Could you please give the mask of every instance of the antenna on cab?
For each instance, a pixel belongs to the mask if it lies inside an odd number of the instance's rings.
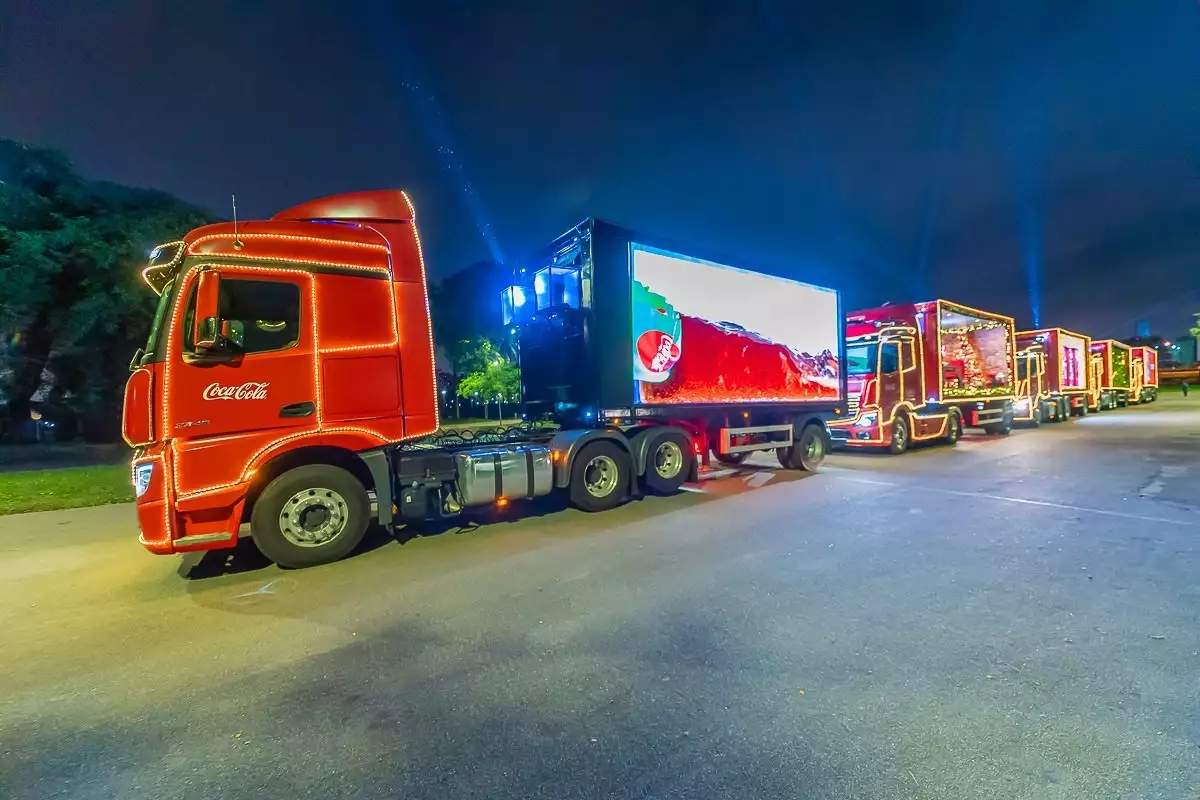
[[[234,237],[233,245],[236,250],[241,250],[244,248],[244,244],[240,239],[238,231],[238,226],[236,200],[236,194],[231,194],[231,201],[232,205]]]

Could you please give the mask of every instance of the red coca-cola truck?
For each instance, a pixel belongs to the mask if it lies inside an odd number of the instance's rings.
[[[1143,345],[1131,347],[1131,375],[1130,400],[1134,403],[1149,403],[1156,401],[1159,385],[1158,362],[1158,352],[1154,347]]]
[[[1089,409],[1093,411],[1101,411],[1129,405],[1130,397],[1132,366],[1132,347],[1122,342],[1112,339],[1092,340],[1090,347],[1089,372]]]
[[[386,527],[452,517],[466,510],[562,491],[579,509],[604,511],[641,492],[671,493],[697,471],[697,455],[714,448],[727,459],[755,450],[773,450],[784,467],[814,471],[828,450],[825,420],[845,410],[839,295],[830,290],[682,256],[597,222],[579,225],[522,269],[505,295],[518,337],[530,423],[480,432],[440,431],[425,266],[413,208],[404,192],[383,191],[341,195],[298,205],[264,221],[206,226],[156,250],[142,277],[161,296],[146,346],[134,356],[125,395],[123,434],[134,450],[132,473],[143,546],[161,554],[233,547],[245,522],[258,549],[282,566],[301,567],[337,560],[354,550],[372,520]]]
[[[848,376],[848,417],[829,424],[833,443],[848,447],[885,447],[893,453],[904,453],[912,443],[939,440],[954,445],[967,425],[981,428],[990,434],[1006,435],[1012,430],[1016,377],[1014,324],[1011,318],[943,300],[889,306],[849,313],[846,324],[846,369]]]
[[[1035,425],[1048,421],[1062,421],[1073,415],[1082,416],[1088,412],[1090,337],[1058,327],[1016,332],[1017,358],[1017,387],[1014,405],[1014,420]]]

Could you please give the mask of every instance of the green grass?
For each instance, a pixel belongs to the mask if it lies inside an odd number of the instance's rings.
[[[129,468],[126,464],[39,470],[0,472],[0,515],[91,506],[134,501]]]

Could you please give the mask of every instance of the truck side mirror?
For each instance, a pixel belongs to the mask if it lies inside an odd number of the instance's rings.
[[[199,350],[208,350],[216,348],[220,339],[221,328],[219,316],[219,299],[220,275],[216,270],[207,269],[200,272],[197,285],[193,337],[195,347]]]

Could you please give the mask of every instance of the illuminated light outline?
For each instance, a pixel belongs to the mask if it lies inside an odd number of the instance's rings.
[[[400,191],[410,211],[412,227],[420,264],[422,288],[426,309],[427,331],[430,350],[434,416],[435,425],[431,430],[410,436],[405,439],[417,438],[435,432],[440,426],[440,409],[437,388],[436,356],[433,335],[432,322],[426,273],[426,266],[416,216],[415,207],[407,191]]]
[[[148,265],[141,271],[141,276],[144,282],[154,291],[156,296],[161,296],[161,291],[155,290],[154,286],[150,282],[148,277],[150,272],[172,268],[180,263],[186,255],[187,251],[187,244],[185,240],[177,240],[158,245],[153,249],[156,250],[170,246],[178,246],[175,256],[168,263]]]
[[[1018,400],[1029,399],[1028,416],[1019,416],[1016,412],[1014,403],[1014,421],[1027,422],[1032,422],[1035,416],[1035,407],[1039,408],[1042,401],[1053,396],[1050,392],[1044,391],[1045,377],[1045,347],[1041,344],[1034,344],[1029,347],[1018,351],[1017,356],[1018,362],[1023,359],[1036,362],[1038,389],[1036,393],[1033,392],[1031,372],[1027,367],[1027,378],[1017,380],[1017,388]]]
[[[122,438],[130,448],[145,446],[156,441],[154,436],[153,413],[154,402],[152,399],[147,402],[147,410],[148,432],[151,438],[147,441],[135,443],[129,440],[125,433],[126,426],[125,423],[126,409],[123,402],[122,417]],[[153,388],[153,371],[144,366],[140,366],[131,374],[130,381],[133,375],[140,371],[147,371],[151,376],[152,386]]]
[[[230,232],[207,234],[192,241],[189,246],[189,251],[199,243],[217,239],[228,239],[232,241],[250,239],[269,239],[326,244],[332,246],[346,246],[377,250],[388,253],[389,249],[386,244],[348,240],[297,234],[267,233],[237,233]],[[281,219],[272,222],[283,222]]]

